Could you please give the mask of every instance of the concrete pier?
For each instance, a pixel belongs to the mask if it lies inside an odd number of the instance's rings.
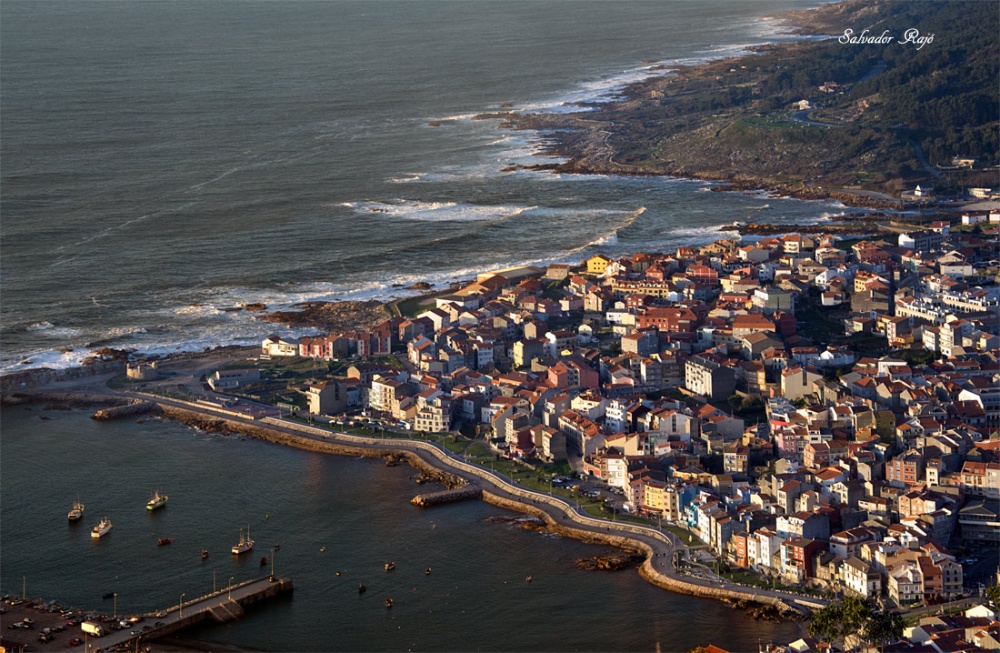
[[[105,421],[113,419],[133,416],[147,413],[157,408],[157,404],[150,401],[137,401],[121,406],[117,406],[101,409],[92,414],[92,419]]]
[[[191,599],[165,610],[146,614],[143,622],[135,624],[131,630],[112,631],[101,638],[89,637],[88,642],[90,650],[108,650],[122,645],[130,649],[144,642],[163,637],[210,619],[222,623],[242,618],[245,607],[259,601],[292,592],[294,587],[291,580],[268,576],[237,584],[198,598]]]
[[[412,498],[410,504],[420,507],[429,507],[442,504],[471,499],[478,499],[482,497],[482,489],[479,485],[473,484],[469,484],[459,488],[431,493],[418,495]]]

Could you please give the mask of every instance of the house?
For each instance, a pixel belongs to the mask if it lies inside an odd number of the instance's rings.
[[[722,364],[721,360],[716,357],[707,354],[691,356],[685,363],[685,387],[690,391],[714,401],[728,398],[736,390],[736,379],[735,372],[730,368]]]
[[[774,348],[779,349],[784,347],[784,343],[767,332],[760,331],[749,334],[742,338],[741,350],[743,357],[749,360],[756,360],[760,359],[764,351]]]
[[[802,537],[795,537],[783,541],[780,546],[781,573],[786,579],[796,583],[807,581],[815,576],[814,565],[815,554],[823,548],[823,543],[818,540],[814,540]]]
[[[919,251],[929,251],[934,249],[942,243],[945,237],[943,233],[929,230],[922,230],[903,233],[898,236],[898,246],[901,248]]]
[[[231,369],[217,370],[209,376],[207,382],[212,389],[217,391],[237,388],[259,381],[261,377],[259,368],[241,368],[239,369]]]
[[[333,380],[314,383],[308,386],[306,392],[309,404],[309,413],[316,415],[329,415],[342,412],[346,409],[348,404],[346,386],[339,381]]]
[[[776,311],[785,311],[794,315],[795,305],[795,295],[791,292],[774,287],[766,287],[755,290],[751,300],[754,307],[766,315],[770,315]]]
[[[882,577],[878,570],[869,563],[862,560],[855,556],[850,556],[841,567],[841,581],[846,590],[851,593],[865,598],[876,599],[882,594]]]
[[[299,340],[291,338],[286,339],[276,335],[272,335],[262,341],[261,350],[261,357],[299,356]]]
[[[599,276],[604,276],[608,266],[613,260],[603,255],[597,254],[586,260],[587,273]]]

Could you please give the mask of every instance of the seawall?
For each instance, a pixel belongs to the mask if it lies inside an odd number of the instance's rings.
[[[645,540],[658,542],[666,546],[673,541],[655,528],[624,522],[613,523],[574,512],[571,506],[560,498],[535,492],[512,484],[487,470],[453,458],[437,446],[418,440],[394,440],[340,434],[299,423],[267,418],[253,424],[205,414],[203,407],[182,408],[157,401],[155,397],[147,395],[156,408],[157,415],[206,431],[240,434],[273,443],[326,454],[385,459],[387,463],[404,462],[450,490],[476,485],[483,500],[492,505],[540,519],[554,533],[588,543],[607,545],[642,554],[646,558],[638,571],[644,579],[658,587],[678,593],[744,604],[763,604],[772,606],[783,613],[798,612],[779,599],[738,590],[697,584],[654,570],[652,561],[657,551]],[[97,399],[102,403],[122,403],[122,399],[103,395],[76,395],[72,400]],[[34,400],[69,401],[67,394],[35,395]],[[278,429],[294,429],[304,434],[296,435]],[[471,483],[472,477],[480,479],[481,484]]]
[[[93,419],[104,421],[145,414],[157,410],[159,406],[155,403],[150,401],[137,401],[121,406],[115,406],[98,410],[92,416]]]
[[[481,487],[475,484],[469,483],[462,487],[438,492],[417,495],[411,499],[410,503],[418,507],[428,507],[461,501],[481,498],[483,493]]]

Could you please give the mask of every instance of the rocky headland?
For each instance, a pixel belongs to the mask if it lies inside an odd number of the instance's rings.
[[[996,128],[996,107],[979,115],[948,113],[960,127],[949,127],[928,118],[935,106],[963,107],[978,96],[973,81],[939,86],[932,96],[917,91],[928,65],[942,79],[948,79],[955,61],[968,56],[975,79],[995,74],[996,53],[987,54],[973,43],[985,38],[983,27],[996,24],[980,5],[982,29],[972,20],[956,23],[951,14],[962,11],[945,3],[921,3],[922,10],[911,10],[912,3],[883,0],[850,0],[784,16],[782,21],[798,26],[798,32],[815,38],[787,44],[758,46],[746,55],[693,66],[679,66],[626,87],[615,101],[582,105],[579,112],[551,113],[497,112],[478,117],[500,119],[502,127],[537,131],[546,139],[543,154],[563,159],[560,163],[508,167],[560,173],[667,176],[719,182],[716,190],[766,190],[785,196],[811,200],[836,200],[847,205],[895,211],[914,205],[900,198],[917,184],[933,185],[941,192],[979,184],[996,158],[988,144]],[[845,46],[837,41],[846,26],[894,31],[919,24],[925,26],[951,24],[948,42],[920,54],[922,63],[899,42],[893,50],[872,46]],[[953,170],[943,177],[939,165],[967,146],[960,139],[962,130],[985,135],[972,141],[980,144],[982,165],[973,170]]]
[[[388,317],[383,304],[378,301],[309,302],[295,306],[293,310],[276,311],[262,315],[261,320],[298,328],[314,328],[333,331],[365,330],[379,323]]]

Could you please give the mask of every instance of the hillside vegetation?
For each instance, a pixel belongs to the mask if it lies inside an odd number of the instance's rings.
[[[510,116],[510,126],[550,130],[551,151],[569,159],[557,169],[568,172],[609,172],[623,174],[666,174],[725,180],[807,196],[829,196],[839,189],[869,189],[895,194],[920,182],[943,189],[974,185],[996,186],[996,171],[982,168],[996,165],[1000,146],[1000,107],[996,86],[1000,75],[1000,11],[994,2],[976,2],[859,0],[830,5],[794,16],[812,33],[831,38],[761,48],[752,55],[685,69],[631,86],[622,101],[588,107],[589,111],[574,114]],[[866,44],[840,42],[848,27],[856,35],[887,36],[890,42]],[[976,158],[974,169],[950,170],[954,157]],[[913,38],[934,36],[927,43],[903,42],[909,30]],[[800,112],[797,102],[808,100],[811,109]]]

